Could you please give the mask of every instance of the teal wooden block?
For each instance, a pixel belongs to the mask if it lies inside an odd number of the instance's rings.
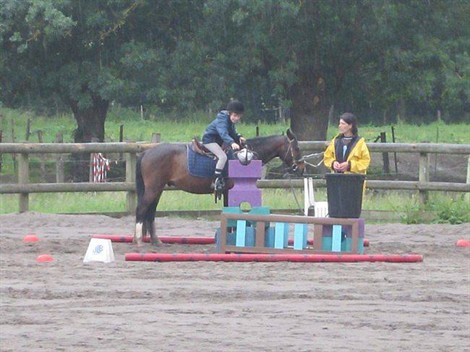
[[[289,225],[286,223],[276,223],[275,225],[274,248],[282,249],[287,247],[288,241],[288,231]]]
[[[242,212],[243,211],[239,208],[241,207],[223,207],[222,212],[222,213],[235,214],[241,214]],[[230,219],[228,220],[227,221],[227,227],[235,227],[236,225],[236,221],[238,220]]]
[[[342,226],[340,225],[333,225],[332,238],[332,244],[331,251],[334,252],[341,252],[342,229]]]
[[[233,232],[228,231],[226,235],[226,245],[235,245],[236,241],[236,234]],[[216,251],[219,252],[220,252],[221,246],[221,229],[219,228],[217,228],[215,236]]]
[[[253,227],[247,226],[247,222],[244,220],[238,220],[236,229],[235,234],[235,238],[234,245],[240,247],[255,247],[255,236],[256,232]],[[230,238],[229,236],[226,242],[229,242]],[[229,245],[229,243],[226,244]]]
[[[252,215],[270,215],[270,208],[268,207],[253,207],[248,213]],[[256,228],[256,222],[251,221],[247,223],[254,228]],[[265,229],[269,228],[270,225],[269,222],[266,222],[265,225]]]
[[[237,220],[236,225],[236,246],[243,247],[247,246],[246,245],[246,221],[244,220]]]
[[[254,247],[256,238],[255,236],[256,232],[255,228],[248,226],[247,225],[246,231],[245,242],[245,246],[248,247]]]
[[[253,207],[249,212],[249,214],[258,215],[269,215],[270,213],[270,208],[268,207]]]
[[[308,228],[307,224],[295,224],[294,229],[294,250],[301,250],[306,248],[307,246],[307,238]]]
[[[265,236],[265,247],[274,248],[275,230],[273,227],[268,227],[270,228],[266,229]]]
[[[342,252],[352,252],[352,238],[350,237],[345,237],[342,242],[342,246],[341,248]],[[358,240],[357,251],[360,254],[364,254],[364,242],[363,238],[359,238]]]
[[[331,252],[332,248],[332,237],[330,236],[326,236],[322,237],[322,251],[324,251]]]
[[[352,226],[344,226],[343,228],[342,251],[345,252],[352,252]],[[363,218],[359,218],[358,229],[358,235],[357,252],[360,254],[364,254],[364,240],[365,226],[365,222]]]
[[[343,225],[341,231],[341,252],[352,252],[352,225]],[[333,225],[324,225],[322,235],[322,251],[332,251],[332,241]],[[358,241],[356,250],[360,254],[364,254],[364,244],[365,222],[363,218],[359,218],[358,237]]]
[[[256,215],[270,215],[270,207],[254,207],[247,212],[246,211],[247,214]],[[222,213],[233,214],[243,214],[246,213],[242,211],[240,207],[223,207],[222,212]],[[229,219],[227,222],[227,227],[236,227],[236,224],[237,220],[233,219]],[[256,227],[256,222],[249,221],[246,226],[251,226]],[[266,223],[266,228],[268,228],[270,223]]]

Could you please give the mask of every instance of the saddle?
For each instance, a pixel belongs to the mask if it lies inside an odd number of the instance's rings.
[[[215,156],[215,155],[204,146],[203,143],[200,142],[197,137],[194,137],[190,145],[191,150],[198,154],[212,158],[216,157]]]

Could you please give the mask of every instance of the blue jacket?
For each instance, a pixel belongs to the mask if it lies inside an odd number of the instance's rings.
[[[225,110],[221,110],[217,115],[215,119],[209,124],[204,133],[202,139],[203,144],[214,143],[218,143],[221,147],[223,143],[230,145],[234,142],[239,143],[239,139],[241,135],[237,133],[234,123],[230,119],[229,112]]]

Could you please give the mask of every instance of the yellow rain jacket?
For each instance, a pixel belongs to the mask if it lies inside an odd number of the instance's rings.
[[[349,161],[349,169],[346,173],[356,173],[365,174],[370,164],[370,153],[363,137],[356,136],[350,143],[345,156],[346,160],[343,160],[343,153],[341,139],[343,135],[338,134],[330,143],[324,153],[324,165],[331,170],[333,170],[332,166],[334,161],[340,161],[338,162]]]

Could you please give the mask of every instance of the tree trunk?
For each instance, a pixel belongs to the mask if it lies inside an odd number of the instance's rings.
[[[325,80],[321,77],[317,76],[313,81],[303,80],[291,88],[290,95],[293,105],[292,110],[291,127],[299,140],[307,140],[322,141],[326,140],[327,134],[329,113],[331,104],[327,101],[326,92],[326,85]]]
[[[109,102],[98,96],[92,96],[92,105],[86,108],[80,108],[78,102],[74,100],[70,101],[71,109],[78,126],[74,132],[74,141],[77,143],[102,142],[104,141],[105,123]],[[90,153],[76,153],[72,155],[73,165],[72,173],[73,173],[73,182],[85,182],[89,181]]]

